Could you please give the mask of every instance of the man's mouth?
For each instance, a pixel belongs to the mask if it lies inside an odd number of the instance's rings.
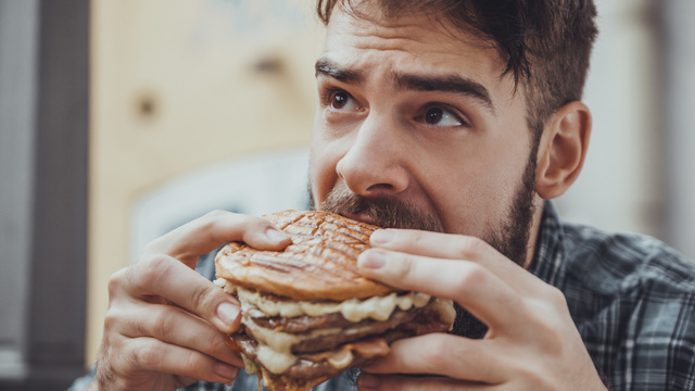
[[[444,227],[436,215],[420,212],[415,206],[394,197],[367,197],[354,194],[345,185],[338,185],[330,191],[326,198],[320,205],[318,209],[332,212],[357,221],[385,228],[419,229],[440,232],[444,232]]]
[[[349,212],[340,212],[339,214],[343,215],[343,216],[348,218],[354,220],[368,224],[374,225],[378,225],[376,220],[373,216],[366,212],[353,213]]]

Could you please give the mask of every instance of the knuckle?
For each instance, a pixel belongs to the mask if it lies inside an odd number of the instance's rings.
[[[548,285],[547,290],[547,296],[549,301],[555,309],[562,310],[567,308],[567,302],[565,296],[561,290],[554,286]]]
[[[171,335],[175,327],[175,314],[174,310],[165,307],[158,310],[155,314],[151,319],[152,324],[151,328],[153,336],[159,339],[167,341],[171,340]]]
[[[458,280],[457,286],[464,292],[474,292],[478,291],[477,287],[481,284],[485,284],[488,277],[487,271],[481,266],[477,264],[473,263],[468,263],[459,275]]]
[[[401,254],[397,255],[393,254],[398,258],[397,267],[397,276],[402,279],[406,279],[413,274],[414,265],[414,261],[412,257],[406,254]]]
[[[199,314],[205,314],[212,311],[210,309],[218,294],[223,292],[217,288],[213,285],[205,285],[203,286],[199,286],[194,288],[192,292],[191,297],[192,303],[194,308],[198,309]]]
[[[203,217],[211,220],[215,220],[232,214],[234,213],[221,209],[214,209],[205,214]]]
[[[264,231],[268,228],[273,226],[271,222],[267,220],[258,217],[245,215],[244,219],[245,217],[244,223],[248,224],[249,228],[255,230],[260,231]]]
[[[124,268],[117,271],[110,276],[107,283],[107,287],[109,295],[109,297],[113,297],[117,295],[123,285],[124,280],[125,280],[128,268]]]
[[[273,224],[269,221],[263,218],[255,216],[249,215],[240,215],[240,224],[245,227],[247,231],[254,231],[261,232],[265,231],[268,227],[273,227]]]
[[[393,233],[395,241],[400,242],[406,242],[413,243],[417,247],[424,245],[428,245],[429,241],[428,241],[426,236],[421,231],[417,230],[406,231],[408,232],[398,231],[394,231]]]
[[[488,247],[487,243],[480,239],[476,237],[466,236],[468,237],[462,237],[459,242],[459,247],[457,250],[458,254],[463,258],[476,258],[480,257],[484,254]]]
[[[122,319],[122,318],[119,312],[113,309],[109,309],[105,315],[103,324],[105,333],[106,334],[114,330],[116,330]]]
[[[254,216],[243,214],[234,213],[222,210],[216,210],[209,213],[203,223],[204,225],[204,229],[214,234],[218,232],[222,232],[226,230],[214,229],[222,227],[226,228],[230,226],[241,228],[243,232],[263,231],[271,224],[268,221]],[[215,237],[215,240],[227,240],[227,237]]]
[[[537,306],[532,310],[534,322],[533,333],[538,344],[536,345],[543,355],[554,356],[561,356],[566,342],[565,328],[561,320],[554,314],[548,314],[547,310]]]
[[[201,370],[208,364],[208,360],[206,360],[202,354],[189,350],[183,355],[182,360],[182,368],[188,368],[189,372],[196,373],[202,372]]]
[[[205,229],[209,230],[227,220],[232,219],[236,220],[244,218],[244,215],[234,213],[221,209],[217,209],[210,212],[203,216],[201,223]]]
[[[226,337],[224,337],[220,335],[212,339],[209,346],[212,353],[224,354],[226,352],[230,350],[230,348],[228,342],[226,341]]]
[[[223,221],[231,216],[235,216],[235,214],[231,212],[220,209],[216,209],[207,213],[195,222],[202,228],[207,231],[212,231],[213,227],[217,226]]]
[[[249,234],[262,233],[268,228],[272,226],[270,222],[264,219],[255,216],[247,215],[239,215],[238,220],[239,227],[243,227],[243,234],[245,239],[247,239]]]
[[[167,272],[171,265],[170,259],[166,256],[162,254],[157,254],[150,256],[137,264],[139,270],[133,276],[134,284],[141,290],[147,290],[151,284],[161,278],[165,278]]]
[[[157,344],[153,343],[138,348],[131,351],[131,358],[133,363],[135,367],[139,367],[149,369],[156,369],[161,361],[162,353],[161,348]]]

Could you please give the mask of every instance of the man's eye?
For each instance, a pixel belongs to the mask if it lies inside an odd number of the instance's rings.
[[[346,92],[342,90],[336,90],[330,93],[329,99],[329,103],[331,107],[335,110],[347,111],[356,110],[357,105],[352,97]]]
[[[427,108],[423,116],[424,122],[430,125],[433,125],[445,127],[450,127],[461,126],[465,124],[458,116],[450,110],[439,106],[432,106]]]

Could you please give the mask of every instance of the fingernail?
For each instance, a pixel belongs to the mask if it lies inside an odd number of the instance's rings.
[[[233,380],[237,376],[238,372],[237,368],[232,366],[220,363],[216,363],[213,369],[215,373],[225,379]]]
[[[361,374],[358,381],[360,388],[364,388],[368,389],[373,388],[377,388],[380,384],[380,380],[378,376],[367,374]]]
[[[268,228],[265,232],[266,237],[271,241],[274,242],[279,243],[284,241],[288,239],[288,235],[285,233],[276,229],[272,228]]]
[[[375,244],[382,244],[391,241],[393,237],[393,232],[389,230],[381,229],[373,232],[370,238],[371,242]]]
[[[368,250],[361,255],[358,260],[358,266],[365,268],[372,269],[377,269],[382,267],[386,264],[387,255],[385,252],[376,250]]]
[[[233,323],[236,319],[239,313],[239,309],[236,305],[226,302],[222,302],[224,303],[219,304],[216,311],[217,316],[225,325],[229,325]]]

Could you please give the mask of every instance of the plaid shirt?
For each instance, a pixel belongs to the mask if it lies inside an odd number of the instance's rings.
[[[601,376],[610,390],[695,390],[695,264],[653,238],[632,234],[608,234],[589,227],[560,222],[552,204],[548,202],[545,206],[534,260],[529,271],[564,292],[572,317]],[[256,378],[242,372],[232,386],[200,382],[187,386],[185,390],[256,391]],[[322,391],[354,390],[354,372],[335,377],[314,389]],[[214,273],[211,256],[206,256],[199,266],[198,271],[212,279]]]

